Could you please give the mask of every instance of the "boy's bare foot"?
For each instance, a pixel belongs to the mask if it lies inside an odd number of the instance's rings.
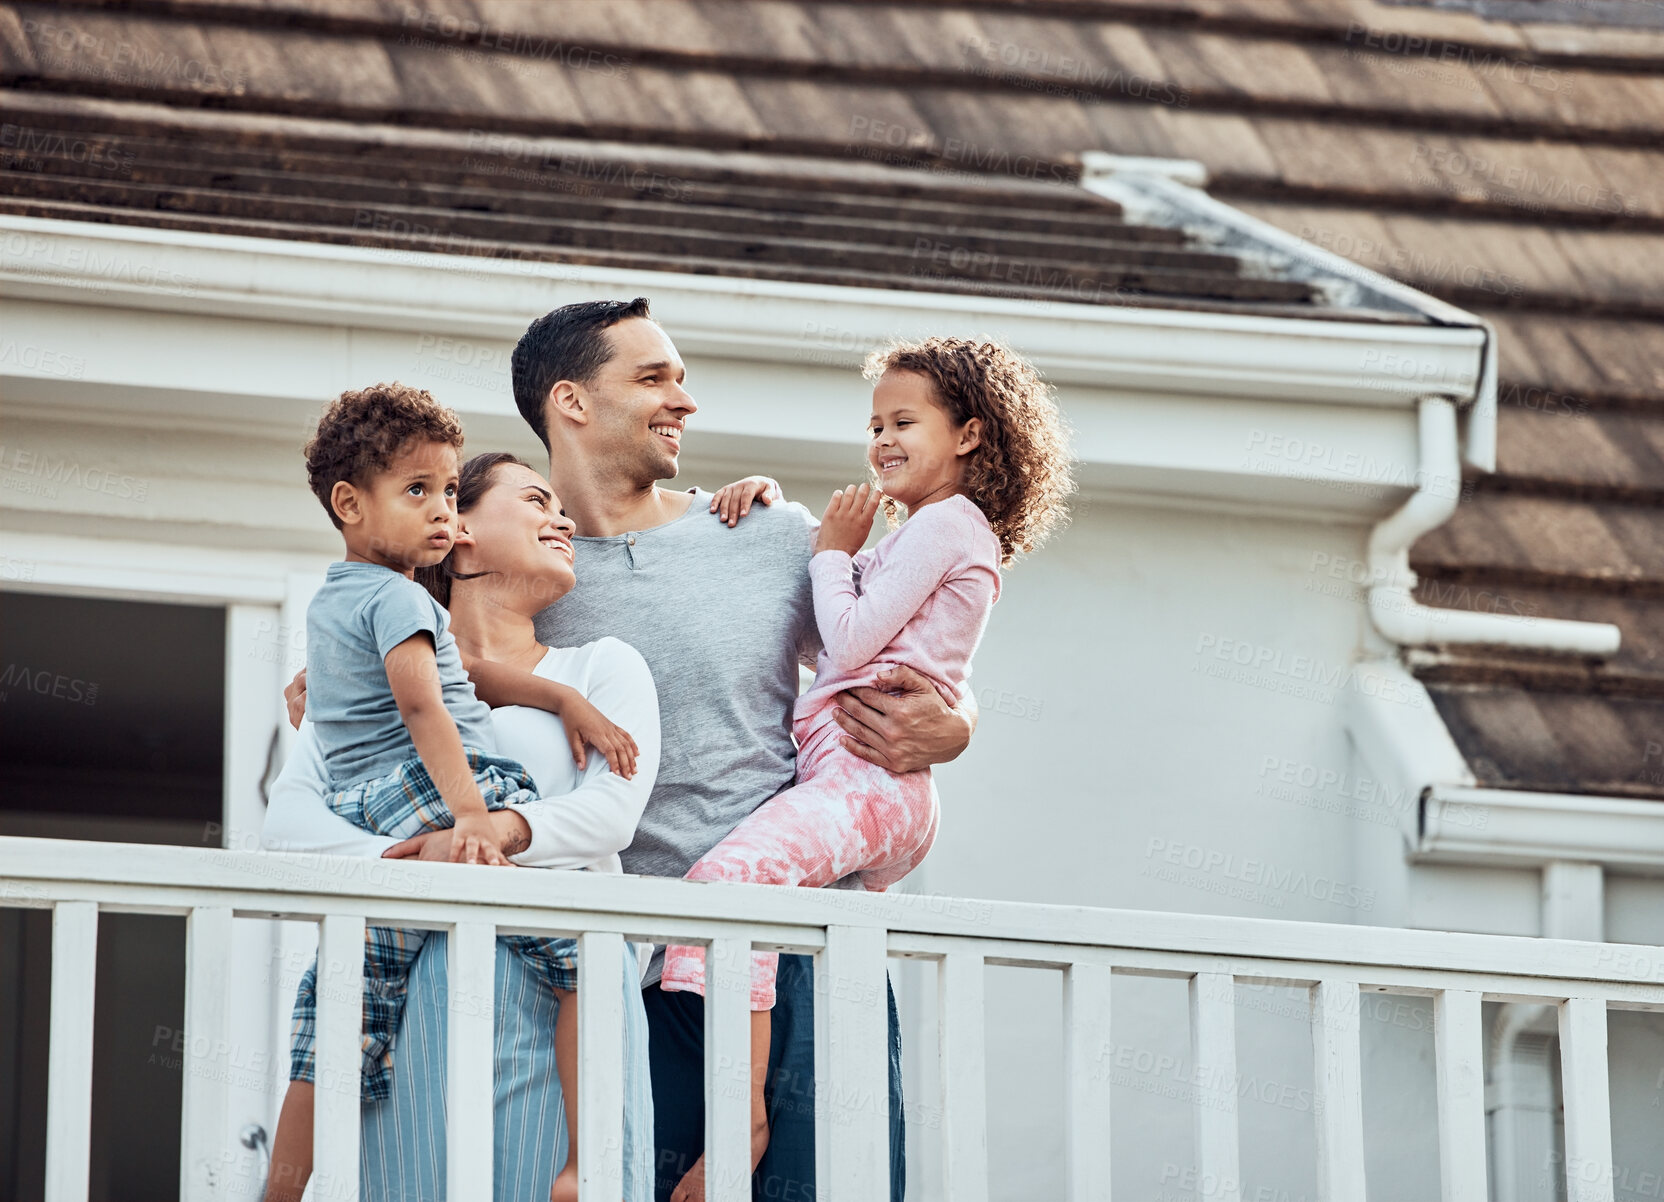
[[[577,1202],[579,1195],[579,1180],[575,1156],[569,1156],[567,1162],[555,1179],[550,1193],[550,1202]]]

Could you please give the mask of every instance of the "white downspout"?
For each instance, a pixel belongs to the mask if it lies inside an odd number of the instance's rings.
[[[1551,1060],[1557,1021],[1556,1007],[1546,1004],[1510,1003],[1502,1005],[1493,1028],[1491,1080],[1487,1089],[1487,1112],[1490,1120],[1492,1175],[1491,1197],[1499,1202],[1555,1202],[1558,1195],[1551,1171],[1558,1164],[1554,1116],[1555,1104]]]
[[[1487,1108],[1491,1121],[1494,1179],[1492,1197],[1502,1202],[1550,1202],[1559,1197],[1557,1175],[1563,1165],[1564,1151],[1555,1121],[1558,1106],[1553,1087],[1553,1054],[1558,1037],[1557,1007],[1548,1004],[1505,1003],[1497,1014],[1493,1031],[1492,1078],[1487,1090]],[[1604,872],[1599,864],[1555,860],[1543,868],[1541,926],[1544,938],[1604,942]]]
[[[1374,527],[1367,542],[1370,571],[1369,610],[1374,629],[1390,642],[1403,647],[1482,644],[1590,657],[1608,657],[1618,650],[1621,635],[1617,625],[1436,608],[1417,603],[1411,595],[1418,579],[1409,566],[1408,549],[1419,537],[1445,523],[1454,514],[1462,487],[1455,404],[1444,397],[1428,396],[1419,399],[1419,486],[1403,505]]]

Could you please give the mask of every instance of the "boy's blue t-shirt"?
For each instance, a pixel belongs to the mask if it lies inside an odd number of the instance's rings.
[[[417,752],[391,692],[384,661],[388,651],[420,631],[432,635],[443,702],[458,727],[463,744],[494,753],[495,739],[488,706],[478,699],[462,663],[446,610],[420,585],[396,571],[376,564],[343,561],[330,564],[324,583],[307,610],[307,669],[306,710],[313,723],[332,791],[389,774]]]

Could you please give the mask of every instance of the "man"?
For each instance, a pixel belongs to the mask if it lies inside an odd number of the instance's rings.
[[[512,355],[515,404],[550,453],[549,479],[575,524],[576,588],[535,621],[539,642],[574,647],[612,634],[637,648],[653,672],[659,698],[662,755],[657,780],[632,844],[621,854],[625,872],[680,877],[755,808],[794,782],[795,751],[789,728],[800,663],[812,666],[819,646],[807,574],[816,523],[800,505],[757,506],[733,529],[710,511],[710,493],[659,488],[677,475],[682,434],[698,407],[685,388],[686,369],[671,339],[651,317],[647,299],[569,304],[534,321]],[[815,1195],[812,960],[804,956],[781,957],[772,1021],[754,1027],[755,1062],[766,1060],[767,1145],[753,1179],[758,1199],[812,1199]],[[660,990],[656,957],[644,984],[654,1098],[657,1202],[696,1202],[703,1194],[703,997]],[[894,771],[912,771],[954,759],[967,745],[976,720],[973,708],[950,708],[924,678],[902,667],[889,675],[884,692],[867,688],[840,695],[838,721],[855,753]],[[889,1000],[892,1199],[904,1197],[904,1173],[899,1031],[892,992]],[[288,690],[292,706],[304,686],[298,682]]]
[[[634,841],[622,856],[626,872],[679,877],[756,807],[793,783],[795,752],[789,729],[800,663],[812,666],[819,646],[807,573],[815,522],[801,506],[756,507],[733,529],[709,510],[709,493],[670,491],[656,482],[676,477],[683,431],[698,407],[684,386],[686,370],[673,343],[640,298],[630,302],[590,302],[565,306],[532,323],[511,361],[516,405],[550,452],[549,479],[576,525],[576,589],[537,619],[538,638],[549,645],[576,645],[610,634],[632,644],[646,657],[659,691],[663,751],[659,775]],[[812,961],[807,957],[782,957],[768,1056],[768,1144],[754,1179],[758,1198],[814,1198]],[[703,1137],[703,1000],[698,994],[661,992],[656,961],[646,983],[661,1202],[696,1198]],[[954,759],[969,742],[975,713],[949,708],[924,678],[901,668],[890,683],[894,693],[863,690],[842,696],[840,722],[856,754],[899,772]],[[904,1196],[899,1036],[892,994],[890,1001],[892,1198]]]

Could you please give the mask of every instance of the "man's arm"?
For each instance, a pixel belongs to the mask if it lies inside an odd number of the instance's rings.
[[[878,688],[860,687],[837,694],[839,711],[833,716],[845,733],[844,746],[857,756],[895,773],[916,771],[957,758],[969,744],[980,714],[970,692],[956,705],[950,706],[930,681],[909,667],[899,666],[878,674]]]

